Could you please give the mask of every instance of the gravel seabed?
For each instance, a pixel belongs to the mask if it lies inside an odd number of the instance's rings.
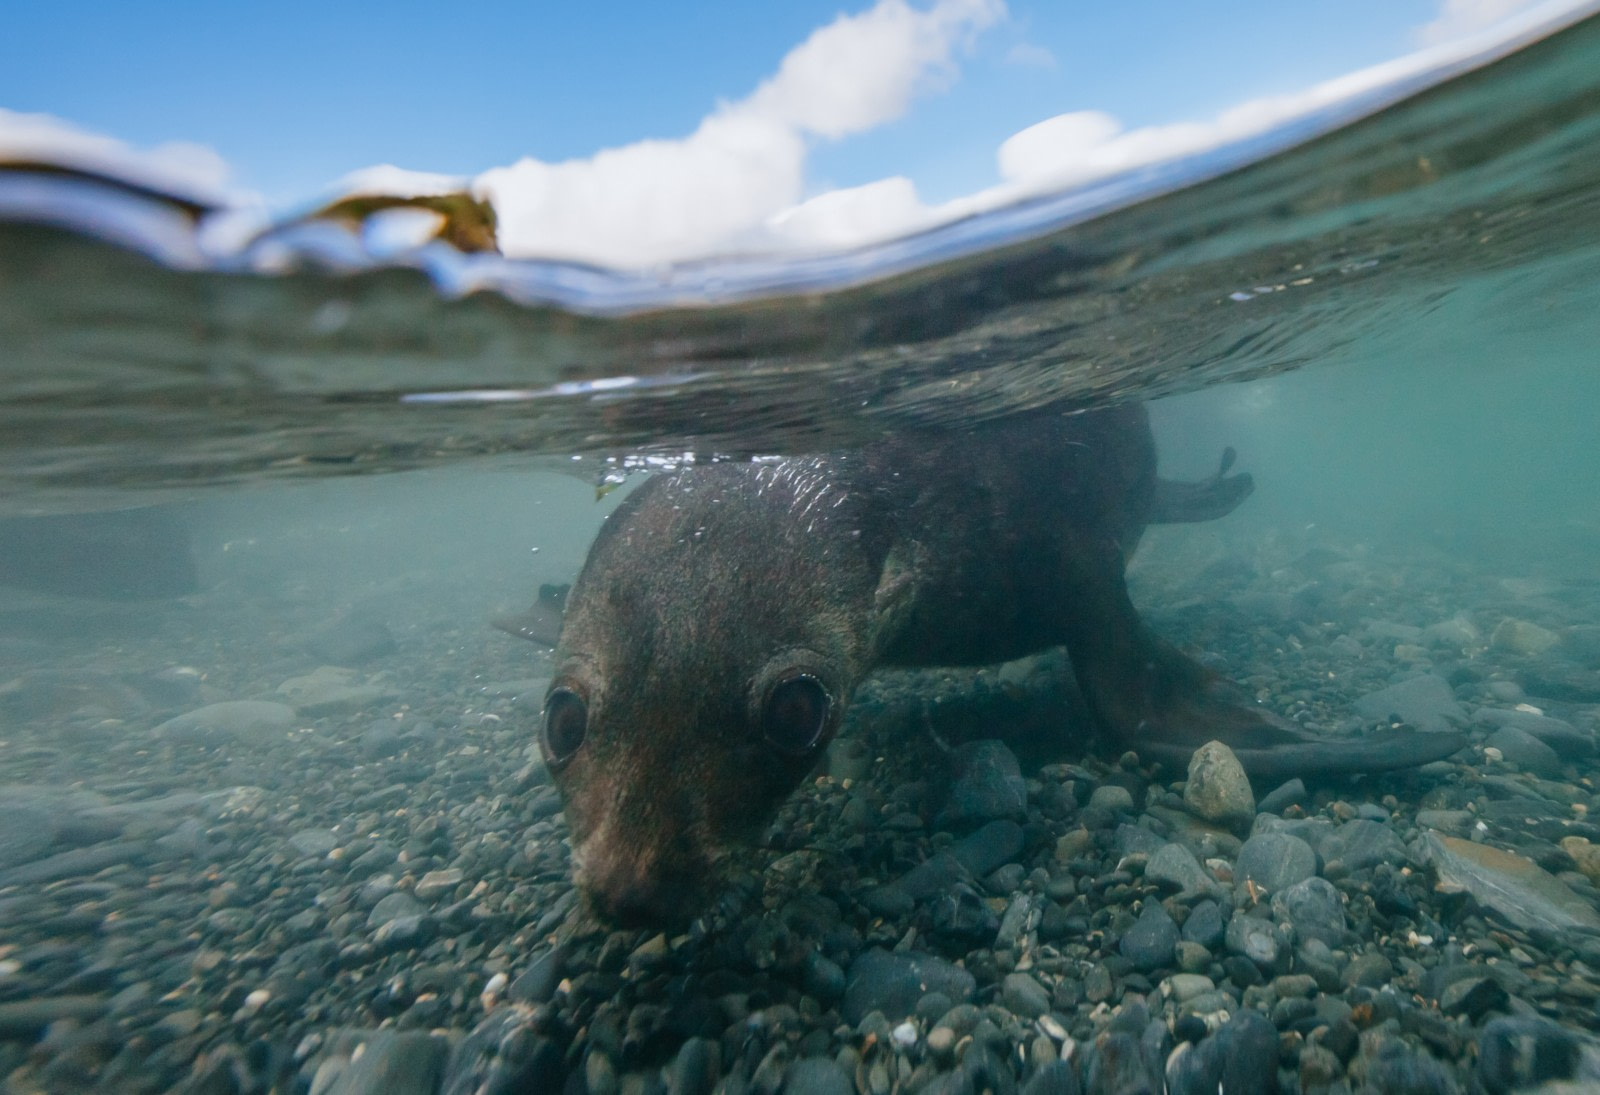
[[[1159,632],[1216,664],[1279,714],[1334,736],[1393,722],[1470,731],[1471,748],[1418,771],[1309,786],[1230,785],[1225,750],[1189,777],[1090,749],[1059,654],[987,670],[884,674],[860,697],[823,773],[784,806],[765,847],[735,855],[723,899],[682,932],[610,931],[586,917],[571,886],[560,804],[532,744],[548,659],[464,611],[470,579],[335,601],[321,592],[224,586],[177,605],[113,609],[41,604],[12,614],[0,667],[0,1084],[4,1092],[674,1092],[1172,1092],[1578,1090],[1600,1084],[1600,797],[1592,778],[1600,700],[1600,582],[1491,573],[1434,553],[1270,536],[1241,545],[1204,530],[1153,530],[1132,572],[1136,596]]]

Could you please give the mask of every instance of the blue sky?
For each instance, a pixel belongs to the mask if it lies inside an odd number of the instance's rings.
[[[210,147],[231,166],[233,182],[281,210],[316,198],[345,173],[376,163],[467,177],[529,156],[548,165],[649,138],[684,138],[721,105],[745,100],[818,28],[873,7],[872,0],[817,2],[587,5],[489,2],[459,9],[397,0],[383,6],[293,2],[262,5],[173,2],[149,5],[91,0],[54,0],[9,11],[0,45],[0,109],[50,115],[142,148],[180,140]],[[996,183],[996,148],[1017,131],[1068,111],[1104,110],[1127,127],[1209,118],[1241,100],[1280,95],[1414,50],[1441,10],[1441,0],[1349,0],[1286,4],[1279,0],[1081,4],[1026,0],[947,0],[967,7],[942,56],[924,67],[904,111],[834,139],[801,126],[800,196],[905,175],[923,202],[943,202]],[[1518,0],[1442,0],[1467,25]]]

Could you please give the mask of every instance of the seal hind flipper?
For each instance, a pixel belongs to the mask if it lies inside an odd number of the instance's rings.
[[[1195,661],[1150,632],[1137,615],[1119,568],[1090,566],[1074,576],[1076,597],[1066,644],[1081,689],[1092,711],[1121,747],[1133,750],[1142,758],[1171,766],[1185,766],[1196,748],[1214,739],[1229,745],[1249,774],[1264,777],[1350,774],[1407,768],[1444,758],[1466,746],[1466,736],[1455,732],[1383,732],[1356,740],[1317,737],[1252,703],[1237,685]]]
[[[1296,730],[1274,745],[1235,746],[1220,737],[1229,746],[1249,775],[1269,780],[1311,776],[1355,775],[1411,768],[1448,757],[1467,745],[1467,737],[1458,731],[1425,732],[1394,729],[1350,739],[1323,738]],[[1146,738],[1136,744],[1140,758],[1173,767],[1186,766],[1195,746],[1186,743],[1181,745]]]
[[[544,584],[539,587],[537,599],[527,610],[514,616],[500,617],[491,620],[492,626],[515,636],[543,645],[554,646],[559,640],[567,594],[570,590],[570,584]]]
[[[1236,459],[1236,452],[1231,446],[1224,450],[1218,471],[1207,479],[1195,482],[1160,479],[1156,481],[1148,519],[1152,523],[1193,523],[1221,518],[1234,510],[1254,491],[1253,477],[1248,473],[1228,474]]]

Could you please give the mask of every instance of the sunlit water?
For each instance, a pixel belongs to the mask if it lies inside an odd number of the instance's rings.
[[[1600,320],[1600,23],[1592,22],[1274,159],[995,248],[835,291],[620,315],[577,314],[484,293],[452,299],[414,269],[337,273],[309,266],[275,277],[168,269],[91,237],[35,223],[0,223],[1,566],[17,583],[0,590],[0,784],[91,795],[60,815],[15,794],[0,810],[50,831],[0,868],[0,947],[0,1003],[42,996],[80,999],[61,1014],[88,1023],[107,1014],[94,1001],[142,985],[182,1009],[149,1076],[185,1071],[196,1054],[231,1040],[295,1040],[330,1023],[371,1024],[417,1005],[417,989],[345,1005],[348,984],[386,984],[394,965],[353,966],[252,1005],[239,990],[302,930],[236,946],[216,910],[289,899],[317,908],[293,855],[255,851],[239,818],[279,831],[387,832],[415,858],[446,866],[456,857],[418,833],[417,816],[444,817],[456,846],[480,847],[484,832],[552,839],[513,807],[539,706],[516,685],[546,675],[544,655],[486,625],[577,570],[591,535],[624,492],[597,489],[641,458],[731,457],[843,447],[881,432],[1123,399],[1151,399],[1167,474],[1201,478],[1230,444],[1259,487],[1244,508],[1216,525],[1154,530],[1132,569],[1136,597],[1161,630],[1208,650],[1283,712],[1337,727],[1356,693],[1437,665],[1594,732],[1600,708]],[[337,686],[371,689],[252,739],[157,732],[168,719],[209,702],[270,698],[329,664]],[[540,909],[495,896],[483,930],[453,951],[465,979],[426,1020],[462,1029],[489,974],[539,944]],[[111,832],[137,855],[8,889],[5,871],[59,850],[104,848]],[[1361,680],[1324,695],[1318,640],[1350,637]],[[52,525],[35,518],[148,505],[146,525]],[[1552,650],[1514,649],[1491,638],[1508,618],[1556,636]],[[25,1065],[29,1043],[4,1035],[0,1074]],[[1448,651],[1423,633],[1455,619],[1471,626]],[[64,951],[37,960],[53,916]],[[559,871],[539,859],[539,884],[560,885]],[[494,392],[473,402],[417,396]]]

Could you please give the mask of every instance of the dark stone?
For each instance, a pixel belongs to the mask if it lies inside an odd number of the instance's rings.
[[[374,1032],[365,1042],[363,1051],[351,1060],[328,1091],[328,1095],[431,1095],[438,1089],[449,1047],[442,1037],[419,1031],[400,1032],[382,1030]]]
[[[1440,1008],[1446,1015],[1465,1015],[1475,1023],[1491,1010],[1506,1010],[1509,1003],[1508,992],[1492,977],[1474,977],[1455,981],[1445,988],[1439,997]]]
[[[1340,945],[1346,935],[1346,920],[1342,896],[1334,886],[1323,878],[1311,877],[1274,895],[1271,904],[1275,917],[1290,924],[1299,939],[1317,939],[1331,947]]]
[[[520,975],[511,982],[507,995],[511,1000],[527,1004],[539,1004],[547,1002],[554,993],[563,975],[566,962],[566,949],[557,944],[536,957]]]
[[[782,1089],[783,1095],[855,1095],[854,1081],[834,1060],[824,1057],[806,1057],[792,1063],[783,1077]]]
[[[977,986],[973,975],[961,968],[935,956],[913,953],[896,954],[877,948],[863,952],[852,964],[849,971],[841,1011],[846,1022],[855,1025],[871,1011],[882,1011],[892,1022],[912,1014],[921,996],[928,991],[939,991],[957,1001],[970,1000]]]
[[[718,1080],[720,1071],[720,1050],[716,1043],[702,1037],[691,1037],[682,1044],[672,1066],[667,1095],[709,1095]]]
[[[1026,787],[1017,758],[1002,741],[985,739],[965,743],[955,749],[950,758],[954,778],[937,823],[944,827],[962,828],[988,820],[1021,817],[1026,811]]]
[[[1246,1010],[1235,1016],[1212,1036],[1172,1058],[1166,1069],[1168,1095],[1213,1095],[1220,1090],[1232,1095],[1275,1095],[1277,1088],[1278,1034],[1271,1022],[1257,1012]]]
[[[1314,876],[1317,871],[1316,853],[1307,841],[1282,832],[1263,832],[1252,836],[1243,843],[1237,858],[1234,871],[1235,884],[1240,887],[1248,880],[1263,888],[1269,893],[1275,893]]]
[[[1523,1018],[1497,1018],[1486,1024],[1479,1036],[1475,1080],[1490,1095],[1497,1095],[1554,1081],[1568,1081],[1576,1078],[1582,1055],[1580,1043],[1573,1035],[1554,1023],[1539,1019]]]
[[[1297,777],[1282,784],[1263,797],[1257,804],[1257,813],[1265,813],[1278,814],[1291,805],[1302,805],[1309,801],[1309,793],[1303,781]]]
[[[1079,1095],[1080,1087],[1076,1071],[1069,1061],[1057,1060],[1039,1069],[1023,1086],[1021,1095]]]
[[[1161,903],[1151,900],[1145,906],[1138,920],[1122,937],[1119,943],[1119,952],[1132,963],[1135,969],[1148,973],[1172,965],[1175,948],[1180,939],[1179,929]]]
[[[1498,749],[1506,760],[1517,765],[1521,769],[1549,779],[1561,778],[1563,761],[1553,748],[1530,733],[1514,725],[1503,725],[1488,736],[1484,745]]]
[[[332,665],[349,667],[394,652],[396,648],[393,638],[385,623],[370,612],[357,609],[309,636],[306,642],[307,649],[319,658]]]
[[[1218,902],[1207,899],[1199,902],[1191,909],[1182,926],[1182,939],[1197,943],[1213,951],[1222,946],[1225,941],[1227,918]]]

